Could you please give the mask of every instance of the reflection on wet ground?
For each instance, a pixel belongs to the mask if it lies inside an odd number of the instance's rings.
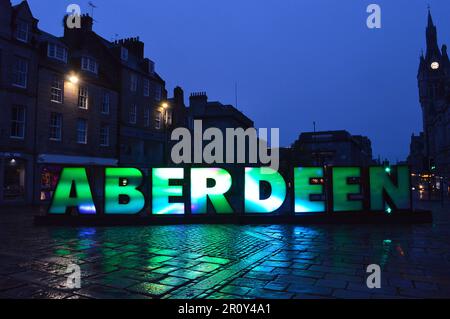
[[[32,210],[10,209],[0,214],[0,297],[7,298],[399,298],[450,297],[450,204],[432,203],[435,225],[383,226],[358,225],[282,226],[189,225],[169,226],[74,228],[66,227],[36,227],[32,225]],[[366,267],[370,264],[378,264],[382,268],[381,289],[368,289]],[[67,288],[67,267],[71,264],[78,264],[81,270],[81,289]]]

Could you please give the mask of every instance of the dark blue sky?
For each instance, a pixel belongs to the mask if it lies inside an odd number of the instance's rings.
[[[420,52],[425,46],[425,35],[427,4],[431,5],[434,20],[437,25],[439,43],[450,43],[450,1],[444,0],[234,0],[221,1],[200,0],[93,0],[98,7],[95,11],[95,31],[106,38],[139,36],[146,44],[146,55],[155,61],[157,70],[166,81],[170,93],[175,85],[183,86],[186,96],[193,91],[207,91],[209,99],[235,104],[235,82],[238,82],[239,108],[255,121],[256,127],[279,127],[282,145],[290,145],[302,131],[311,131],[315,120],[318,130],[346,129],[353,134],[363,134],[371,137],[375,156],[381,155],[394,161],[404,159],[408,153],[411,133],[421,131],[421,112],[419,107],[416,77]],[[58,35],[62,34],[61,20],[69,3],[79,3],[84,12],[90,12],[87,1],[29,0],[30,6],[42,29]],[[382,29],[370,31],[366,26],[366,6],[371,3],[380,4],[382,9]]]

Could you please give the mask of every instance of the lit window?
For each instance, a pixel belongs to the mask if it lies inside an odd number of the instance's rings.
[[[123,61],[127,61],[128,59],[128,49],[124,47],[121,47],[121,58]]]
[[[109,126],[105,125],[102,125],[100,129],[100,146],[109,146]]]
[[[16,35],[16,39],[23,42],[28,42],[29,28],[29,24],[24,22],[19,21],[17,24]]]
[[[136,124],[137,120],[137,107],[136,105],[132,105],[130,108],[129,117],[129,122],[132,124]]]
[[[156,114],[155,121],[155,127],[156,129],[160,129],[161,128],[161,124],[162,116],[161,112],[157,112]]]
[[[88,89],[89,88],[80,86],[79,88],[78,107],[84,109],[88,109],[88,98],[89,96]]]
[[[138,82],[137,75],[135,74],[131,74],[130,79],[130,89],[132,92],[136,92],[137,90],[137,86]]]
[[[143,88],[144,93],[143,91],[143,93],[145,97],[148,97],[150,94],[150,81],[148,79],[144,79]]]
[[[27,87],[28,67],[28,61],[25,59],[18,57],[16,57],[13,67],[13,80],[12,84],[18,87],[25,88]]]
[[[103,95],[101,107],[101,112],[104,114],[109,114],[110,110],[110,94],[105,92]]]
[[[48,46],[48,53],[47,51],[48,57],[59,60],[63,62],[67,63],[67,49],[60,45],[58,45],[54,43],[49,43]]]
[[[57,77],[54,77],[51,88],[51,101],[57,103],[63,103],[63,81]]]
[[[25,136],[25,128],[26,114],[25,107],[21,106],[14,106],[12,107],[11,118],[11,128],[10,137],[23,139]]]
[[[82,70],[88,71],[97,74],[98,72],[98,63],[92,58],[85,56],[83,56],[81,66]]]
[[[49,136],[50,140],[61,141],[62,137],[62,115],[58,113],[51,113],[50,118]]]
[[[144,125],[145,127],[149,127],[150,125],[150,108],[146,108],[144,111]]]
[[[87,121],[84,119],[78,119],[77,124],[77,143],[80,144],[87,144]]]

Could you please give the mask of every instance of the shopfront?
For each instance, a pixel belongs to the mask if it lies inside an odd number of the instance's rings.
[[[32,182],[33,176],[32,157],[33,156],[21,153],[0,153],[0,203],[7,205],[10,204],[30,204],[32,201]]]
[[[49,203],[51,200],[62,170],[65,167],[86,167],[88,171],[92,171],[92,181],[93,185],[99,184],[103,182],[103,175],[101,175],[99,170],[93,168],[117,166],[118,160],[113,158],[100,158],[92,157],[72,156],[52,154],[42,154],[38,156],[36,190],[38,192],[37,196],[40,204]],[[100,197],[102,196],[101,192],[101,188],[94,187],[93,191],[97,193],[96,195]]]

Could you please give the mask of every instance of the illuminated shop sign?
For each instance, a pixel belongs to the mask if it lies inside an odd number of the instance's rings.
[[[160,216],[243,215],[275,215],[279,214],[306,215],[326,213],[339,214],[345,212],[384,212],[388,214],[411,210],[411,192],[409,167],[398,166],[390,168],[378,167],[295,167],[283,175],[279,172],[267,167],[249,167],[230,170],[223,168],[200,167],[190,168],[149,168],[147,176],[138,168],[99,168],[95,171],[80,167],[63,168],[49,210],[49,215],[62,215],[75,210],[80,215],[145,215]]]

